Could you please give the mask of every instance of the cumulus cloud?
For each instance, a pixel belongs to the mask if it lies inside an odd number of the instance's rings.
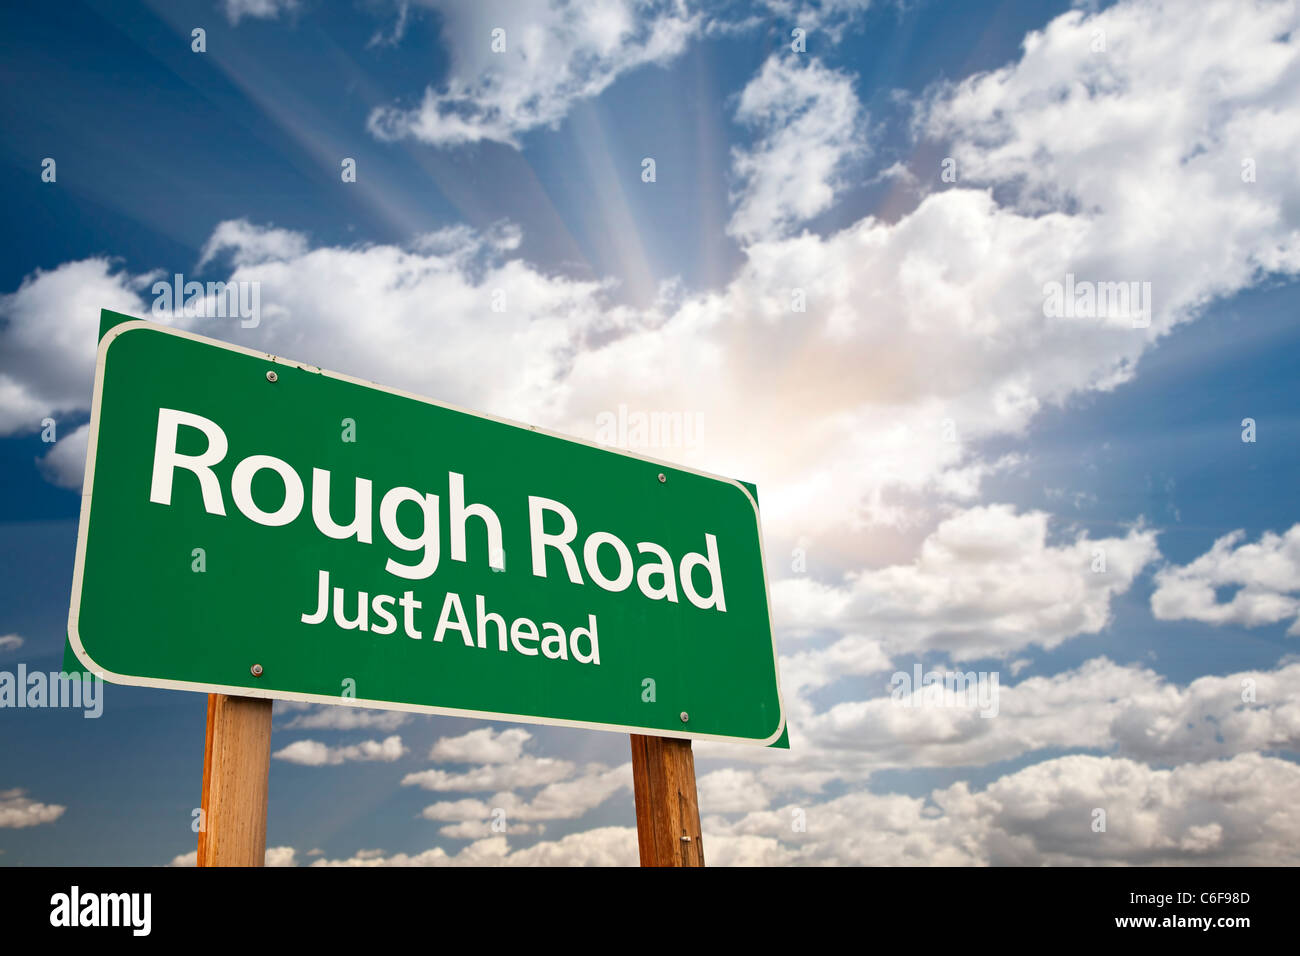
[[[733,150],[733,169],[742,184],[733,199],[736,207],[727,230],[742,240],[780,235],[790,227],[828,209],[833,202],[847,161],[866,151],[860,135],[861,113],[851,76],[826,68],[816,58],[806,61],[798,55],[773,55],[742,91],[736,113],[737,121],[757,129],[759,138],[752,148]]]
[[[700,775],[697,779],[697,795],[701,814],[755,811],[766,807],[771,799],[767,788],[754,771],[725,768]]]
[[[25,642],[23,637],[15,633],[0,636],[0,653],[16,650],[22,646]]]
[[[871,0],[820,0],[816,3],[810,3],[805,0],[763,0],[763,5],[775,16],[803,28],[814,36],[805,39],[809,50],[813,49],[823,34],[833,43],[840,42],[846,29],[871,5]],[[769,22],[765,17],[761,22],[765,24]]]
[[[542,831],[536,821],[575,819],[631,785],[630,764],[615,768],[593,763],[582,767],[571,761],[523,754],[523,747],[533,736],[520,727],[497,731],[490,727],[437,741],[429,753],[434,762],[476,764],[463,773],[434,768],[405,775],[401,784],[438,792],[491,793],[490,798],[446,800],[427,806],[422,814],[425,819],[452,823],[439,832],[462,840],[493,835],[491,824],[507,824],[510,833],[519,834]],[[532,798],[521,797],[516,791],[539,788]]]
[[[0,436],[37,430],[43,418],[88,409],[94,375],[94,360],[100,308],[138,314],[141,307],[140,292],[151,276],[128,274],[107,258],[97,257],[63,264],[51,270],[37,270],[25,278],[15,292],[0,296],[0,317],[6,320],[0,332]]]
[[[1163,311],[1172,316],[1253,281],[1261,271],[1295,273],[1300,267],[1300,237],[1291,214],[1300,200],[1300,186],[1292,176],[1257,175],[1255,183],[1243,181],[1243,157],[1265,172],[1284,168],[1300,133],[1300,73],[1295,68],[1300,51],[1295,31],[1300,19],[1296,3],[1216,0],[1191,11],[1174,4],[1126,1],[1090,15],[1074,9],[1027,36],[1019,62],[939,90],[923,120],[927,133],[951,142],[961,182],[1014,186],[1016,208],[1048,215],[1077,208],[1072,218],[1090,226],[1084,233],[1059,233],[1074,271],[1082,278],[1151,280]],[[1094,51],[1096,35],[1104,35],[1104,51]]]
[[[223,0],[222,4],[228,20],[233,25],[237,25],[242,18],[259,19],[277,19],[282,12],[291,12],[297,9],[299,0]]]
[[[1006,673],[928,666],[923,668],[974,686],[976,693],[934,695],[911,687],[912,670],[903,671],[905,682],[886,672],[841,683],[839,702],[819,705],[784,684],[792,749],[783,751],[698,741],[695,756],[702,771],[722,765],[751,768],[765,791],[779,799],[797,793],[814,805],[833,781],[851,787],[866,787],[879,771],[923,767],[978,767],[1057,751],[1085,751],[1140,760],[1158,767],[1227,758],[1250,752],[1300,753],[1300,698],[1291,689],[1300,675],[1300,664],[1291,661],[1277,668],[1202,677],[1180,686],[1139,663],[1121,665],[1101,656],[1062,673],[1013,682]],[[703,808],[714,814],[728,813],[721,805]],[[789,670],[782,659],[783,679]]]
[[[1209,551],[1185,565],[1170,565],[1156,573],[1156,588],[1151,597],[1151,612],[1160,620],[1194,620],[1216,625],[1230,624],[1251,628],[1295,618],[1287,634],[1300,636],[1300,527],[1299,522],[1282,535],[1266,531],[1256,543],[1245,542],[1245,531],[1237,530],[1216,540]],[[1219,602],[1216,591],[1222,588],[1236,589],[1230,599]]]
[[[519,261],[502,257],[518,244],[518,231],[504,225],[481,234],[460,227],[414,238],[409,247],[371,246],[307,250],[305,236],[236,221],[218,224],[204,254],[232,264],[228,282],[259,282],[263,318],[258,328],[240,329],[238,321],[155,313],[145,291],[158,274],[132,275],[105,259],[89,259],[31,273],[14,293],[0,296],[0,315],[8,320],[0,334],[0,435],[36,429],[44,416],[89,408],[100,308],[151,318],[276,354],[315,353],[312,363],[497,413],[522,417],[530,406],[539,410],[555,404],[554,373],[587,333],[618,321],[617,313],[606,313],[599,298],[603,285],[546,275]],[[480,376],[478,358],[489,339],[496,355],[517,371],[502,393],[503,379]],[[429,301],[440,302],[441,333],[417,348],[409,330],[425,326]],[[504,314],[491,312],[493,290],[505,289],[509,308]]]
[[[265,860],[264,865],[268,867],[292,867],[297,865],[296,858],[296,850],[291,847],[284,846],[267,848],[265,852]]]
[[[821,648],[781,656],[782,689],[788,695],[800,696],[810,691],[824,687],[844,678],[860,677],[892,670],[890,658],[884,653],[883,641],[854,634],[848,634]]]
[[[1147,668],[1098,658],[1069,671],[1010,684],[998,679],[995,715],[986,718],[977,700],[927,700],[922,693],[903,695],[885,688],[876,698],[840,702],[798,724],[808,754],[800,763],[835,765],[845,776],[866,775],[877,769],[926,766],[981,766],[1047,750],[1091,750],[1122,755],[1162,765],[1227,757],[1255,751],[1300,751],[1300,699],[1290,689],[1300,677],[1300,663],[1273,670],[1201,677],[1182,688]]]
[[[296,866],[296,849],[286,846],[269,847],[265,850],[264,863],[265,867],[289,867]],[[193,850],[174,857],[166,866],[172,867],[192,867],[197,866],[197,850]]]
[[[1293,763],[1246,753],[1227,761],[1185,765],[1171,770],[1155,770],[1130,760],[1073,756],[1040,764],[1000,780],[973,798],[974,806],[966,810],[967,789],[960,784],[942,798],[952,807],[985,819],[990,828],[984,840],[990,862],[1004,865],[1126,862],[1141,865],[1201,862],[1234,865],[1294,864],[1298,861],[1295,839],[1300,813],[1284,796],[1300,781],[1300,767]],[[1096,808],[1106,811],[1106,831],[1098,834],[1090,828]]]
[[[578,776],[544,786],[530,800],[504,790],[485,800],[467,799],[440,802],[426,807],[421,814],[427,819],[438,821],[473,821],[489,819],[495,809],[503,810],[507,821],[522,821],[527,822],[576,819],[621,791],[632,789],[631,763],[613,769],[599,764],[589,764]]]
[[[346,705],[324,705],[308,713],[298,714],[285,724],[285,729],[317,729],[346,730],[367,729],[391,731],[405,724],[411,718],[407,712],[368,709]]]
[[[486,764],[512,763],[521,759],[523,745],[532,738],[532,734],[521,728],[509,728],[500,732],[486,726],[459,736],[439,739],[430,750],[429,759],[439,762]]]
[[[570,761],[526,755],[507,763],[491,764],[474,768],[464,773],[457,773],[434,769],[409,774],[403,778],[402,784],[419,786],[426,790],[441,791],[476,792],[496,791],[506,788],[525,788],[559,782],[571,776],[576,766]]]
[[[576,819],[620,792],[632,792],[632,765],[628,763],[611,769],[599,764],[589,764],[582,774],[569,780],[546,785],[529,801],[519,800],[505,806],[509,817],[526,820]]]
[[[1165,865],[1169,864],[1294,865],[1299,862],[1300,812],[1287,795],[1300,781],[1300,765],[1254,753],[1227,759],[1158,770],[1129,759],[1080,755],[1056,758],[1001,777],[979,791],[962,782],[919,798],[859,791],[813,806],[793,804],[744,816],[733,823],[711,817],[706,828],[706,852],[723,837],[749,837],[746,860],[761,863],[859,865]],[[1098,809],[1105,811],[1105,832],[1092,829]]]
[[[392,762],[401,758],[406,752],[400,736],[394,735],[380,741],[372,740],[350,745],[331,747],[321,742],[310,740],[297,741],[272,754],[275,758],[306,766],[318,766],[335,765],[356,761],[373,761]]]
[[[639,861],[635,828],[603,827],[568,835],[557,841],[539,843],[528,848],[511,850],[506,836],[498,836],[474,842],[455,854],[449,854],[440,847],[416,854],[397,853],[389,856],[359,855],[346,859],[314,861],[311,865],[332,867],[345,866],[482,866],[505,865],[530,866],[635,866]]]
[[[505,818],[499,817],[495,819],[468,820],[440,827],[439,834],[452,839],[467,840],[479,840],[492,837],[498,833],[507,833],[512,836],[540,834],[545,830],[544,824],[532,824],[516,823],[512,825]]]
[[[78,427],[68,434],[58,439],[47,453],[36,461],[43,476],[52,484],[78,492],[82,491],[89,435],[89,425],[85,424]]]
[[[198,266],[200,269],[223,254],[228,254],[234,266],[239,267],[300,257],[307,252],[307,238],[299,233],[270,226],[257,226],[244,219],[224,221],[218,225],[203,246]]]
[[[344,859],[313,861],[312,866],[336,867],[538,866],[557,867],[585,866],[600,867],[640,865],[637,835],[634,827],[600,827],[568,835],[558,840],[537,842],[528,847],[511,849],[508,835],[494,835],[480,839],[456,853],[449,853],[440,847],[414,854],[400,853],[385,855],[363,851]],[[706,845],[707,861],[710,866],[776,865],[789,862],[794,854],[774,839],[724,834],[708,838]],[[480,833],[484,827],[474,822],[443,828],[440,832],[447,836]],[[510,826],[510,834],[535,832],[534,828]]]
[[[554,0],[488,0],[470,5],[444,0],[423,0],[441,19],[443,41],[453,63],[443,85],[427,87],[420,103],[414,107],[390,106],[374,110],[367,121],[370,131],[384,140],[411,138],[440,146],[490,140],[518,147],[520,135],[534,128],[557,126],[575,102],[595,98],[621,75],[645,65],[668,63],[682,52],[702,21],[682,0]]]
[[[1159,769],[1125,758],[1083,755],[1055,758],[998,778],[981,790],[961,782],[920,797],[855,791],[818,804],[792,803],[731,819],[706,816],[704,852],[710,865],[1166,865],[1170,864],[1289,865],[1300,863],[1300,813],[1289,796],[1300,783],[1300,768],[1292,762],[1245,753],[1230,759]],[[512,850],[508,834],[477,840],[454,854],[438,847],[416,854],[362,851],[349,858],[315,860],[313,866],[599,865],[635,865],[638,858],[634,827],[601,827]],[[1105,810],[1105,830],[1093,830],[1098,810]]]
[[[64,814],[66,807],[60,805],[39,803],[26,796],[26,790],[16,788],[0,791],[0,828],[23,828],[53,822]]]
[[[1300,676],[1300,663],[1289,663],[1274,670],[1199,677],[1182,690],[1162,683],[1123,702],[1110,723],[1110,734],[1120,752],[1153,762],[1165,764],[1222,757],[1254,750],[1300,752],[1300,698],[1294,691]]]
[[[1008,505],[969,508],[942,522],[922,543],[918,557],[912,563],[853,573],[839,590],[796,580],[776,584],[776,603],[802,609],[806,622],[855,628],[880,641],[880,648],[890,653],[940,651],[957,660],[991,656],[1005,657],[1032,645],[1053,648],[1074,635],[1097,633],[1109,622],[1111,598],[1128,590],[1136,575],[1158,555],[1154,531],[1132,528],[1125,536],[1093,539],[1080,532],[1071,543],[1049,544],[1049,516],[1043,512],[1017,513]],[[869,645],[863,645],[868,666],[876,669],[881,661]],[[847,648],[826,652],[843,658]]]

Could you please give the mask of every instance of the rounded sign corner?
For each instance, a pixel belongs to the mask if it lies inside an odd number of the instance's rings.
[[[99,350],[101,354],[106,352],[110,344],[127,332],[136,330],[155,331],[163,331],[167,328],[143,319],[134,318],[117,324],[106,331],[99,343]]]
[[[779,703],[781,708],[779,721],[776,730],[772,735],[762,740],[756,742],[764,746],[770,746],[780,739],[787,729],[786,716],[784,710],[783,699]]]
[[[736,479],[727,478],[725,480],[739,489],[753,509],[755,516],[756,523],[761,524],[759,508],[757,501],[746,485],[746,484]]]
[[[77,620],[69,620],[67,638],[75,657],[85,667],[86,671],[104,680],[115,683],[125,683],[123,676],[102,667],[93,659],[85,648],[80,636]]]

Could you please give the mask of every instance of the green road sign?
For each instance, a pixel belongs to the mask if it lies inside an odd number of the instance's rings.
[[[433,401],[158,325],[108,313],[98,356],[69,628],[69,642],[84,667],[118,683],[575,726],[658,735],[772,744],[784,727],[756,502],[743,484],[438,404]]]

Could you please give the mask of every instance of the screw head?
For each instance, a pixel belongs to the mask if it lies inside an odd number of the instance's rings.
[[[278,378],[277,373],[273,370],[267,370],[266,375],[267,381],[272,383],[276,382]]]
[[[657,477],[660,483],[666,483],[666,475],[663,473],[659,473]]]
[[[252,675],[256,677],[260,677],[263,673],[263,669],[262,665],[258,664],[254,664],[250,669]]]
[[[683,723],[689,722],[689,714],[683,711],[680,715],[680,718]]]

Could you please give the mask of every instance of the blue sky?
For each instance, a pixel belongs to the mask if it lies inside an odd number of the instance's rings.
[[[164,320],[215,337],[591,439],[599,413],[625,406],[702,415],[705,440],[649,453],[759,485],[792,751],[695,746],[710,863],[1294,863],[1300,822],[1286,799],[1298,782],[1300,525],[1291,489],[1300,461],[1300,395],[1295,386],[1300,225],[1296,3],[792,2],[737,4],[609,0],[578,14],[569,4],[224,0],[192,3],[75,3],[0,11],[5,80],[0,168],[6,215],[0,277],[0,669],[58,669],[62,659],[99,307],[149,316],[157,277],[260,282],[260,323],[177,315]],[[328,708],[279,709],[275,717],[268,840],[278,862],[634,863],[628,740],[621,735],[374,712],[356,727]],[[206,701],[201,695],[109,686],[101,719],[66,710],[0,710],[0,864],[164,864],[193,851]],[[1000,711],[989,719],[954,704],[904,707],[890,695],[892,674],[923,667],[999,674]],[[1096,282],[1150,282],[1150,322],[1046,315],[1043,286],[1068,274]],[[383,759],[359,759],[359,743],[393,739]],[[504,837],[484,821],[500,805],[512,823]],[[506,29],[506,51],[489,51],[493,28]],[[356,160],[356,183],[340,180],[343,158]]]

